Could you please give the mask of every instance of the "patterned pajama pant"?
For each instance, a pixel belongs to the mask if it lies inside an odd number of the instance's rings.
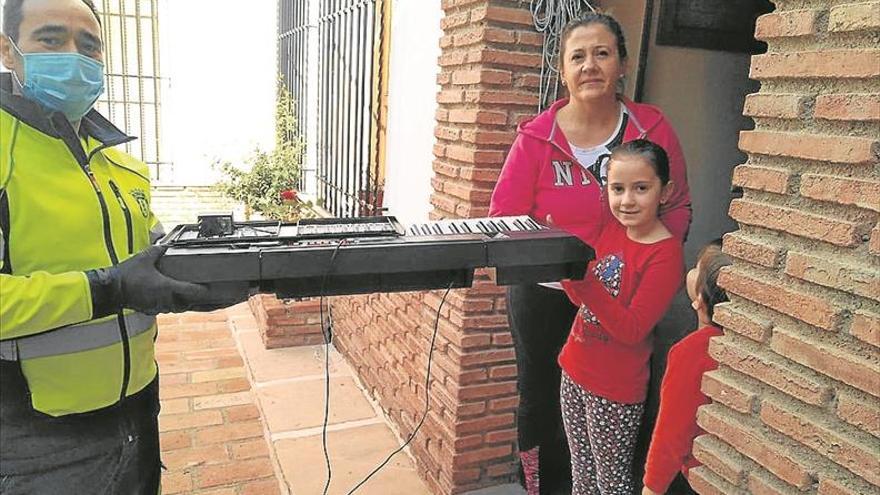
[[[563,371],[560,393],[563,421],[571,453],[572,469],[572,495],[631,495],[634,490],[632,467],[636,442],[645,403],[633,404],[618,403],[593,395],[576,383]]]

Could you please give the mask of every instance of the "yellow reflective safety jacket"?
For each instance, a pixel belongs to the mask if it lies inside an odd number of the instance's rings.
[[[149,246],[153,238],[161,234],[161,226],[150,210],[149,172],[145,164],[112,147],[132,140],[93,110],[82,119],[78,134],[60,113],[48,114],[35,103],[11,93],[11,80],[6,73],[0,83],[0,247],[0,356],[4,370],[19,366],[35,410],[55,417],[100,410],[142,391],[157,375],[153,346],[157,331],[155,317],[127,310],[109,309],[85,271],[114,265]]]

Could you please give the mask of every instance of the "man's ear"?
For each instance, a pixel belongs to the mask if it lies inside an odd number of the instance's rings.
[[[20,58],[16,52],[10,39],[5,34],[0,36],[0,62],[8,69],[20,74],[19,65]]]
[[[663,188],[660,199],[660,204],[665,205],[668,201],[675,189],[675,185],[674,181],[670,180]]]

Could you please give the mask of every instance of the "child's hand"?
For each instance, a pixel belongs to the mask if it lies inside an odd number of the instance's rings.
[[[642,491],[642,495],[663,495],[663,494],[656,492],[655,492],[646,486],[645,486]]]
[[[551,214],[547,214],[545,218],[545,225],[552,227],[555,226],[554,222],[552,218]]]

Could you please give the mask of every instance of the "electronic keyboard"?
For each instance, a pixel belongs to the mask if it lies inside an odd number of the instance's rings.
[[[158,242],[169,247],[157,266],[161,272],[176,279],[207,284],[218,303],[240,300],[242,292],[272,292],[281,297],[301,297],[470,287],[477,268],[494,268],[497,285],[544,282],[583,278],[587,263],[594,257],[593,249],[566,231],[540,224],[527,216],[445,220],[415,224],[405,227],[392,216],[374,217],[304,219],[294,224],[268,221],[234,222],[230,218],[200,217],[199,224],[180,224]]]

